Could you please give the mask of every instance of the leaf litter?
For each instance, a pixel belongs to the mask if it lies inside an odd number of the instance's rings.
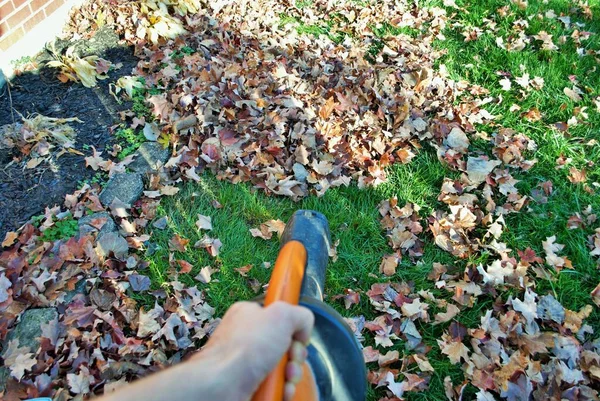
[[[497,125],[496,118],[482,107],[489,102],[487,89],[462,81],[453,81],[443,67],[433,68],[440,54],[431,44],[441,37],[449,17],[443,8],[418,6],[402,1],[371,6],[342,1],[335,5],[318,1],[305,10],[271,0],[238,3],[179,0],[106,4],[95,0],[83,5],[70,27],[72,33],[84,35],[96,26],[99,12],[108,24],[117,24],[122,40],[135,47],[139,61],[134,78],[117,82],[113,95],[131,98],[134,90],[145,89],[152,114],[152,139],[170,147],[171,157],[158,174],[151,175],[145,197],[132,209],[114,202],[109,209],[123,230],[100,236],[97,229],[70,239],[49,241],[42,235],[62,210],[49,208],[40,227],[28,224],[4,239],[0,262],[0,339],[4,339],[19,317],[29,307],[59,307],[61,317],[44,327],[40,347],[34,350],[11,343],[5,358],[11,374],[8,393],[69,399],[102,391],[181,360],[214,330],[219,321],[201,289],[183,284],[177,277],[191,272],[195,266],[174,256],[187,250],[191,240],[175,234],[169,241],[171,270],[164,286],[156,290],[142,270],[148,266],[136,253],[150,237],[142,228],[155,218],[160,197],[176,194],[180,180],[198,180],[204,169],[234,183],[247,182],[264,191],[296,200],[307,195],[323,196],[327,189],[356,182],[359,188],[379,185],[387,180],[386,168],[396,163],[409,163],[425,144],[434,148],[440,161],[460,175],[443,180],[438,199],[443,206],[423,216],[419,206],[392,198],[380,203],[381,225],[395,254],[384,256],[379,273],[389,278],[365,292],[350,290],[338,297],[348,309],[366,299],[377,315],[370,321],[361,316],[346,319],[361,343],[375,340],[362,350],[369,367],[368,381],[397,400],[410,392],[427,390],[435,370],[427,357],[433,346],[425,344],[419,329],[425,324],[445,325],[436,345],[450,363],[461,366],[467,381],[454,384],[448,376],[443,382],[449,399],[460,399],[467,382],[478,389],[477,399],[596,399],[600,370],[600,344],[590,338],[595,329],[584,322],[592,310],[590,304],[577,311],[565,309],[551,294],[536,294],[534,278],[573,267],[554,236],[543,242],[544,258],[528,248],[514,252],[499,240],[506,226],[503,216],[521,211],[532,200],[519,192],[513,172],[531,169],[536,144],[524,134]],[[427,240],[461,260],[487,251],[493,259],[475,266],[469,262],[463,271],[436,263],[428,278],[451,299],[440,298],[409,283],[392,281],[404,256],[417,263]],[[57,60],[61,78],[92,86],[110,67],[98,59]],[[337,41],[326,35],[315,37],[298,34],[293,23],[279,23],[283,13],[306,25],[317,22],[335,11],[345,18],[345,31]],[[87,210],[102,211],[96,189],[88,185],[66,198],[65,207],[78,220]],[[532,44],[548,51],[557,51],[553,36],[542,31],[530,37],[521,30],[519,36],[495,42],[514,52]],[[389,21],[395,26],[416,28],[418,35],[386,36],[384,46],[373,54],[372,26]],[[217,258],[222,242],[204,233],[214,228],[210,216],[198,215],[196,226],[203,237],[193,244]],[[493,306],[482,313],[479,327],[466,328],[456,318],[485,295],[495,298]],[[131,159],[116,163],[96,153],[85,160],[90,167],[113,173],[124,171]],[[495,125],[488,155],[471,148],[480,124]],[[285,223],[272,219],[250,230],[253,236],[268,239],[282,232]],[[544,80],[524,73],[512,81],[524,91],[542,89]],[[147,311],[137,305],[132,292],[142,292],[155,298],[155,306]],[[205,286],[217,270],[205,265],[194,278]],[[81,281],[91,290],[89,296],[80,294],[68,301],[66,295]],[[600,233],[589,237],[591,256],[600,256]],[[585,170],[570,169],[572,183],[585,182]],[[577,103],[583,92],[574,86],[563,93]],[[464,40],[477,40],[483,32],[470,26]],[[553,183],[543,184],[539,196],[550,196]],[[513,90],[509,75],[500,80],[503,90]],[[514,290],[506,301],[497,296],[497,290]],[[598,287],[590,295],[590,301],[600,304]],[[253,266],[247,265],[235,270],[244,277]],[[155,221],[156,229],[165,229],[167,219]],[[121,116],[137,125],[132,111]],[[526,118],[537,120],[539,111],[529,111]],[[404,352],[387,349],[403,343]],[[459,8],[452,1],[445,6]]]

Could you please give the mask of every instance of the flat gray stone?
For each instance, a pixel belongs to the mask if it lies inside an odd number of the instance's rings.
[[[135,173],[120,173],[114,175],[108,182],[104,190],[100,193],[99,200],[103,205],[108,207],[113,201],[116,198],[129,205],[133,204],[143,193],[144,186],[141,174]]]
[[[85,216],[78,220],[78,223],[81,233],[87,233],[98,230],[90,224],[92,220],[99,219],[106,219],[106,221],[99,231],[98,237],[99,237],[107,233],[116,231],[117,228],[115,223],[111,216],[109,212],[98,212]]]
[[[163,147],[159,142],[145,142],[140,146],[132,163],[127,166],[132,171],[144,174],[155,171],[169,159],[169,149]]]
[[[28,347],[31,352],[35,352],[38,348],[40,344],[40,337],[42,334],[42,324],[46,324],[53,320],[58,319],[58,311],[54,308],[41,308],[37,309],[30,309],[24,312],[19,322],[8,334],[6,338],[6,344],[13,340],[18,339],[19,343],[19,347]]]

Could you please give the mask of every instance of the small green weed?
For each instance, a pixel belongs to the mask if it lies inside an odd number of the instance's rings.
[[[122,160],[126,157],[134,153],[146,140],[144,136],[141,132],[137,132],[131,128],[121,128],[115,131],[114,135],[117,140],[121,145],[122,149],[118,156],[119,160]]]
[[[93,177],[83,180],[78,181],[79,188],[83,187],[85,184],[94,185],[94,184],[98,185],[103,188],[106,184],[108,178],[108,174],[107,173],[102,171],[99,171],[95,173]]]
[[[74,220],[72,216],[70,216],[62,220],[58,220],[53,226],[48,228],[43,232],[42,237],[45,241],[54,241],[62,239],[70,238],[74,236],[78,233],[78,222]],[[44,216],[38,216],[42,218]],[[40,221],[38,218],[38,223]]]

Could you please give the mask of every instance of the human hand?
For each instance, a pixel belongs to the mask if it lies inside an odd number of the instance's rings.
[[[300,381],[302,374],[302,367],[307,355],[306,348],[314,322],[314,316],[308,309],[281,302],[277,302],[265,308],[254,302],[238,302],[230,307],[205,347],[193,358],[199,360],[217,355],[232,362],[228,377],[232,381],[240,383],[241,387],[235,390],[238,394],[232,394],[224,399],[232,400],[236,399],[249,400],[260,384],[275,367],[287,351],[290,360],[286,367],[286,382],[283,400],[290,401],[295,391],[295,385]]]

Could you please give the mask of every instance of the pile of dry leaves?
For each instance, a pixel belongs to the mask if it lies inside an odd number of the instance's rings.
[[[453,321],[437,344],[442,353],[465,370],[466,383],[447,383],[447,397],[459,400],[467,382],[479,388],[478,399],[597,399],[600,370],[599,344],[589,340],[593,329],[584,323],[592,306],[573,312],[562,307],[551,295],[535,294],[534,276],[548,277],[545,264],[556,270],[573,268],[554,237],[544,242],[545,260],[530,249],[518,250],[519,258],[499,240],[505,227],[504,215],[521,211],[530,199],[518,191],[513,173],[531,169],[536,144],[522,133],[498,126],[483,106],[497,101],[485,88],[451,80],[443,68],[433,68],[439,53],[432,46],[447,24],[446,10],[435,7],[419,7],[408,1],[385,2],[371,6],[351,1],[314,1],[310,8],[298,8],[276,0],[244,1],[174,0],[170,1],[114,2],[91,1],[78,10],[70,31],[83,36],[103,24],[114,24],[125,41],[134,47],[140,61],[130,76],[115,82],[115,96],[131,97],[134,90],[143,90],[152,109],[152,118],[124,112],[122,116],[134,129],[142,127],[146,138],[168,146],[172,155],[159,172],[150,176],[144,197],[133,208],[114,202],[108,209],[120,227],[120,233],[96,234],[107,221],[94,220],[88,233],[68,240],[46,241],[42,234],[65,210],[49,209],[39,229],[30,224],[6,237],[0,257],[0,336],[3,340],[17,317],[30,307],[57,307],[60,318],[44,326],[39,349],[28,349],[9,341],[3,357],[11,375],[6,394],[13,398],[49,395],[61,400],[105,391],[179,360],[215,327],[212,309],[195,287],[187,288],[177,280],[177,272],[192,270],[188,262],[172,260],[171,282],[151,294],[157,298],[153,310],[138,309],[128,291],[149,291],[150,280],[141,273],[147,264],[134,253],[150,238],[144,229],[153,218],[161,196],[175,195],[180,180],[200,180],[199,173],[207,169],[234,183],[249,182],[267,192],[296,199],[341,185],[376,186],[386,180],[386,166],[409,162],[424,145],[434,147],[440,161],[461,174],[457,180],[445,179],[438,199],[447,206],[422,218],[418,206],[391,199],[380,204],[382,226],[395,253],[384,257],[379,272],[391,277],[403,255],[414,259],[423,255],[423,241],[430,240],[457,258],[467,258],[484,250],[492,252],[492,262],[458,271],[454,267],[435,265],[429,278],[452,294],[452,303],[404,283],[375,284],[366,294],[379,316],[370,322],[360,317],[348,320],[360,339],[365,329],[373,334],[377,348],[388,348],[404,340],[407,354],[364,347],[366,363],[377,362],[379,367],[369,373],[369,382],[386,389],[392,399],[401,399],[406,392],[425,390],[434,370],[427,358],[430,346],[425,345],[415,323],[441,324]],[[468,329],[453,320],[462,310],[473,307],[481,296],[497,297],[497,290],[511,287],[517,296],[496,303],[482,317],[480,328]],[[333,14],[344,20],[343,41],[298,34],[293,24],[281,24],[281,14],[308,25],[319,24]],[[77,219],[88,211],[105,211],[93,189],[87,187],[67,197],[65,208]],[[383,23],[414,29],[419,34],[389,36],[373,56],[372,47],[379,43],[372,30]],[[96,152],[86,160],[92,168],[107,170],[111,176],[124,170],[131,159],[116,164]],[[282,227],[266,223],[251,234],[268,239]],[[196,244],[216,256],[221,241],[208,237]],[[88,295],[66,296],[82,278],[91,289]],[[490,143],[488,154],[470,147],[475,138]],[[359,301],[359,293],[350,290],[343,297],[347,307]],[[187,240],[174,236],[172,250],[186,250]],[[476,130],[481,123],[496,127],[491,137]],[[198,229],[210,230],[210,218],[201,215]],[[598,255],[599,234],[589,239],[593,254]],[[210,269],[196,279],[210,281]],[[547,196],[552,190],[551,183],[542,187]],[[600,303],[599,288],[591,295]],[[431,306],[446,312],[430,313]]]

